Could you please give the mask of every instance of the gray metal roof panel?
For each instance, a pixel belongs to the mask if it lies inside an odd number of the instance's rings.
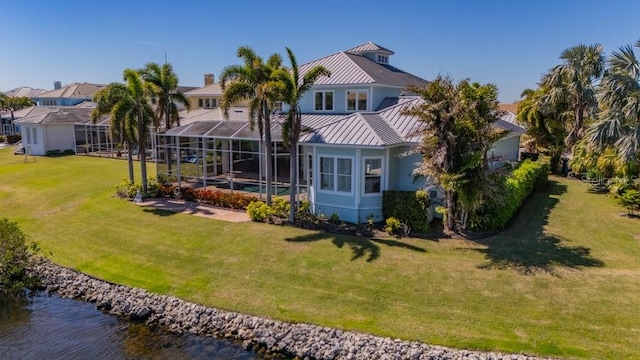
[[[344,51],[347,52],[355,53],[378,52],[382,52],[386,53],[390,55],[394,54],[394,52],[388,49],[374,43],[370,41],[369,41],[365,43]]]

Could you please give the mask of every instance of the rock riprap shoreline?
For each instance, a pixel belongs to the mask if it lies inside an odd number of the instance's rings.
[[[58,265],[46,259],[40,259],[32,266],[31,271],[40,276],[48,294],[56,293],[61,297],[81,300],[95,303],[97,308],[109,313],[126,319],[145,322],[151,326],[158,325],[163,326],[175,333],[188,333],[226,338],[241,342],[246,349],[304,359],[409,359],[413,360],[426,359],[489,359],[530,360],[539,358],[524,355],[458,350],[416,342],[405,341],[307,324],[296,324],[212,308],[188,302],[172,296],[154,294],[142,289],[129,287],[106,282]]]

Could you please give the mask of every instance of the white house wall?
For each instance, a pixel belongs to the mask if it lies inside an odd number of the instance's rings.
[[[53,150],[58,150],[62,151],[70,149],[75,149],[75,132],[73,124],[51,124],[43,127],[45,139],[44,148],[45,152]]]
[[[502,158],[507,161],[518,161],[519,155],[520,136],[510,136],[497,141],[489,151],[488,154],[490,156],[498,156]]]
[[[35,155],[45,155],[44,141],[43,132],[43,127],[39,125],[22,125],[21,127],[22,145],[30,154]]]

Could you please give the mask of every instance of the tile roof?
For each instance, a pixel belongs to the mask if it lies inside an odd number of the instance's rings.
[[[346,52],[355,53],[359,53],[378,52],[385,53],[389,55],[393,55],[395,53],[394,52],[390,50],[380,46],[370,41],[352,48],[344,51]]]
[[[375,84],[398,87],[405,87],[411,85],[426,85],[427,81],[414,75],[408,73],[389,65],[380,64],[362,55],[352,53],[338,52],[313,61],[300,66],[300,72],[302,77],[309,70],[317,65],[321,65],[327,68],[331,73],[330,77],[323,76],[316,81],[315,85],[344,85]]]
[[[101,84],[94,84],[83,82],[81,83],[75,83],[67,85],[61,88],[42,93],[37,96],[39,98],[82,98],[91,99],[94,94],[106,86]]]
[[[519,102],[521,101],[517,101],[513,103],[501,103],[499,104],[499,108],[503,111],[510,112],[514,114],[517,114]]]
[[[188,91],[184,93],[186,97],[203,96],[211,96],[222,95],[222,91],[220,83],[214,83],[200,88],[196,88],[192,90]]]
[[[32,88],[30,87],[25,86],[21,87],[4,92],[4,94],[8,96],[9,97],[25,97],[32,98],[42,93],[47,92],[47,90],[43,89]]]
[[[92,108],[80,107],[58,107],[54,108],[49,108],[49,111],[35,115],[31,115],[14,121],[17,123],[24,124],[75,124],[91,122],[91,116]]]
[[[53,108],[44,106],[32,106],[15,111],[14,112],[14,119],[24,118],[24,117],[36,115],[41,113],[50,111]],[[1,117],[10,119],[11,115],[9,111],[1,112]]]

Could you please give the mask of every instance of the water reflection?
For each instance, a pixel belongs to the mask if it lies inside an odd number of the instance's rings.
[[[167,333],[159,329],[151,329],[143,324],[132,324],[96,310],[93,304],[73,300],[42,296],[37,296],[30,299],[9,303],[0,303],[0,359],[235,359],[257,359],[258,355],[246,351],[238,344],[226,340],[190,335],[178,335]]]

